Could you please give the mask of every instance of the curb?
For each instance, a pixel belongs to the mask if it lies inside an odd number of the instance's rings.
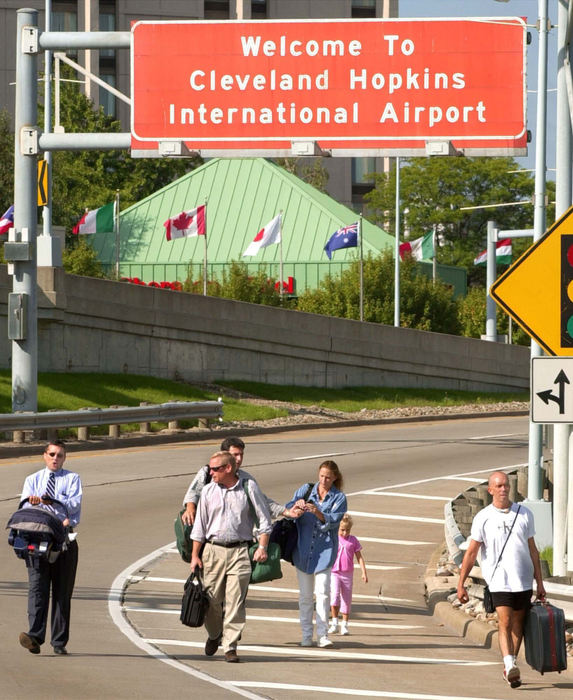
[[[446,576],[436,576],[437,563],[447,548],[446,543],[444,542],[434,550],[427,567],[424,579],[425,595],[428,608],[432,615],[442,624],[460,636],[467,639],[484,648],[493,649],[497,648],[498,633],[497,626],[472,617],[461,610],[453,607],[447,600],[448,596],[457,591],[458,575]]]
[[[228,436],[258,435],[309,429],[334,429],[374,425],[384,425],[453,420],[462,420],[491,417],[513,417],[529,415],[529,411],[525,410],[504,411],[451,414],[434,414],[359,420],[342,420],[330,422],[302,423],[276,426],[246,427],[224,427],[217,429],[198,431],[194,429],[169,433],[158,433],[146,435],[128,435],[118,438],[110,438],[103,436],[85,441],[66,440],[66,444],[76,452],[137,447],[212,439],[219,441]],[[26,456],[35,456],[45,443],[44,439],[25,444],[9,442],[0,444],[0,459],[4,458]]]

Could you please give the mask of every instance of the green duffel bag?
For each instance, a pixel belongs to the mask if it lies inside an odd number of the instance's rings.
[[[182,516],[185,512],[185,509],[182,509],[175,518],[174,527],[177,548],[182,558],[186,563],[191,563],[192,547],[191,533],[192,527],[183,523]]]
[[[274,542],[270,542],[267,551],[267,560],[264,562],[257,562],[253,560],[254,554],[258,547],[257,543],[253,544],[249,549],[249,556],[251,561],[252,569],[250,583],[262,583],[282,578],[282,574],[280,562],[281,554],[280,546]]]

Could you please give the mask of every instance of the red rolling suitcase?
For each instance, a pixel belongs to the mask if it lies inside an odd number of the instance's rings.
[[[567,661],[565,637],[565,620],[563,611],[547,602],[535,601],[527,614],[524,632],[525,651],[526,661],[533,669],[541,673],[555,671],[560,672],[567,668]]]

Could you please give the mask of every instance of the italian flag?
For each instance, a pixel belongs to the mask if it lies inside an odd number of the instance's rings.
[[[97,209],[86,211],[83,216],[73,228],[73,234],[79,234],[106,233],[114,231],[114,204],[113,202]]]
[[[424,260],[431,260],[434,256],[433,231],[424,236],[411,241],[407,241],[399,245],[399,250],[400,258],[403,260],[406,255],[410,255],[415,259],[419,261]]]
[[[511,239],[507,238],[500,241],[496,244],[496,260],[497,264],[511,264],[512,260],[512,248]],[[487,250],[483,250],[474,260],[474,265],[485,265],[487,262]]]

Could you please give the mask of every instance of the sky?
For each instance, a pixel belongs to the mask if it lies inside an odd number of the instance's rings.
[[[535,26],[538,16],[538,0],[510,0],[506,2],[499,2],[495,0],[399,0],[400,17],[480,17],[513,16],[526,17],[528,28],[532,36],[532,42],[527,48],[527,128],[532,132],[533,140],[528,146],[528,157],[515,159],[521,167],[534,169],[535,164],[535,142],[538,60],[538,34]],[[556,89],[557,79],[557,26],[551,29],[548,38],[548,66],[547,81],[548,91],[547,114],[547,178],[555,180]],[[557,24],[558,0],[548,0],[548,14],[552,24]]]

